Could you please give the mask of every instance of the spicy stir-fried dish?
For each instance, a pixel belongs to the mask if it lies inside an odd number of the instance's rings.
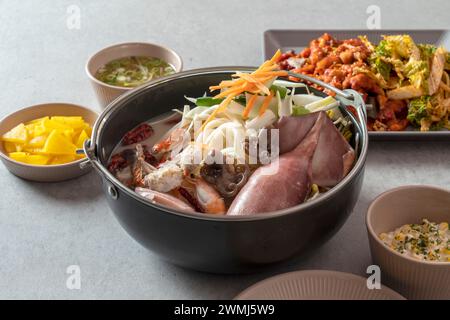
[[[361,93],[367,102],[369,115],[368,124],[369,130],[382,131],[398,131],[403,130],[410,125],[423,131],[445,129],[450,129],[449,117],[450,113],[450,54],[443,48],[428,44],[416,44],[409,35],[396,35],[384,36],[377,46],[373,44],[364,36],[354,39],[338,40],[327,34],[311,41],[311,45],[298,54],[292,51],[284,53],[277,61],[281,69],[302,73],[315,77],[341,89],[351,88]]]
[[[253,73],[237,73],[215,86],[210,87],[210,92],[216,92],[216,96],[185,97],[190,104],[166,117],[153,119],[141,124],[126,134],[113,152],[108,168],[116,178],[152,203],[163,205],[179,211],[215,214],[242,215],[276,211],[291,207],[318,197],[341,181],[352,168],[356,157],[355,152],[349,142],[352,138],[352,122],[340,112],[338,101],[329,96],[325,98],[311,94],[306,85],[276,79],[287,74],[276,63],[282,53],[278,51],[271,60],[266,61]]]

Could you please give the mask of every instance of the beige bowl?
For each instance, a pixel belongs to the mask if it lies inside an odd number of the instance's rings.
[[[82,163],[88,161],[84,158],[70,163],[58,165],[47,165],[43,166],[26,164],[9,158],[4,149],[3,142],[0,141],[0,156],[3,163],[10,172],[17,176],[27,180],[42,182],[53,182],[62,181],[78,177],[89,172],[89,167],[80,168]],[[82,116],[92,127],[98,115],[93,111],[87,108],[73,104],[61,103],[47,103],[28,107],[15,112],[7,116],[0,121],[0,136],[4,134],[19,124],[25,122],[35,119],[47,116]]]
[[[86,72],[91,82],[101,107],[104,108],[117,97],[135,88],[129,88],[111,85],[105,83],[95,78],[95,75],[99,68],[111,61],[117,59],[130,56],[148,56],[162,59],[171,65],[175,70],[175,72],[181,72],[183,65],[181,57],[173,50],[160,45],[149,43],[137,42],[136,42],[118,44],[105,48],[90,57],[86,65]]]
[[[241,292],[235,299],[240,300],[405,300],[402,296],[387,287],[383,286],[379,289],[368,289],[367,284],[367,279],[353,274],[334,271],[320,270],[307,270],[301,271],[291,272],[275,276],[262,281]]]
[[[390,232],[405,224],[418,223],[424,218],[437,223],[450,221],[450,191],[432,186],[422,186],[417,185],[397,188],[383,193],[373,201],[368,210],[366,221],[372,258],[375,264],[381,268],[381,278],[383,282],[409,299],[450,299],[450,262],[437,262],[423,261],[402,255],[384,245],[378,236],[383,232]]]

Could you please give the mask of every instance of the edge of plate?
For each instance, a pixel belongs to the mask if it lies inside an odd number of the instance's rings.
[[[252,297],[248,297],[248,294],[257,289],[271,284],[291,278],[298,277],[315,277],[315,279],[320,279],[320,277],[329,278],[338,278],[346,280],[361,281],[365,283],[366,279],[358,275],[353,274],[339,271],[327,270],[299,270],[297,271],[289,272],[276,275],[262,280],[252,285],[245,289],[236,296],[233,300],[258,300],[258,298]],[[407,299],[397,292],[384,285],[382,285],[380,290],[384,291],[386,298],[401,300],[405,300]]]

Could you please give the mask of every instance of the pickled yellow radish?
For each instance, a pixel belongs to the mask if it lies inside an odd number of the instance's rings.
[[[29,147],[25,147],[19,152],[23,152],[31,154],[47,155],[51,155],[43,150],[43,148],[35,148]]]
[[[29,136],[34,136],[36,125],[37,127],[37,123],[29,123],[31,124],[26,124],[25,127]]]
[[[92,129],[90,125],[86,123],[85,124],[83,128],[85,132],[86,132],[89,137],[92,135]]]
[[[2,140],[7,142],[20,143],[24,144],[27,142],[28,138],[28,133],[26,128],[24,124],[22,123],[21,123],[2,136]]]
[[[54,116],[56,117],[52,117],[51,120],[61,124],[65,125],[74,129],[83,128],[83,127],[85,123],[82,117],[70,116],[71,117]]]
[[[45,155],[31,154],[23,152],[11,152],[13,153],[9,153],[9,157],[19,162],[23,162],[28,164],[39,165],[45,165],[49,162],[50,158],[50,157]]]
[[[29,124],[38,124],[42,123],[43,120],[51,118],[48,116],[44,116],[46,117],[37,118],[39,119],[32,120],[26,123]]]
[[[84,145],[85,140],[89,139],[89,137],[85,131],[83,130],[80,134],[76,142],[77,149],[78,148],[83,148],[83,143]]]
[[[56,130],[53,130],[48,137],[45,143],[43,150],[44,152],[49,154],[68,155],[72,155],[76,153],[77,147],[67,137]]]
[[[20,124],[0,137],[3,142],[3,148],[10,158],[20,162],[36,165],[54,165],[68,163],[84,158],[85,154],[77,154],[76,150],[82,148],[86,139],[89,139],[92,129],[90,125],[84,121],[83,117],[77,116],[47,116]]]
[[[18,151],[16,147],[16,144],[11,142],[4,142],[4,148],[7,153],[15,152]]]
[[[44,146],[47,139],[47,135],[40,135],[42,136],[37,136],[31,139],[27,144],[28,147],[36,148],[40,148]]]
[[[25,157],[25,162],[29,164],[36,165],[45,165],[49,163],[50,157],[45,155],[29,154],[28,153]]]
[[[9,157],[14,160],[21,162],[25,162],[25,160],[27,153],[23,152],[11,152],[10,154],[9,152]]]
[[[39,131],[39,134],[47,133],[51,133],[54,130],[58,130],[58,131],[63,133],[68,136],[73,134],[75,130],[71,127],[61,123],[53,120],[54,119],[44,119],[40,125],[36,126],[35,131],[40,130],[43,132]]]
[[[54,165],[68,163],[74,161],[78,159],[75,155],[62,155],[60,156],[56,156],[51,159],[50,164]]]

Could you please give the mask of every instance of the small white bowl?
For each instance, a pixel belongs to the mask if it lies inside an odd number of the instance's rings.
[[[450,190],[431,186],[417,185],[396,188],[388,191],[376,198],[369,207],[366,219],[370,248],[373,262],[381,268],[381,281],[400,293],[408,299],[450,299],[450,262],[439,262],[419,260],[399,253],[386,246],[378,236],[384,232],[390,232],[405,224],[420,223],[423,218],[428,218],[432,223],[450,222]]]
[[[0,141],[0,159],[8,170],[15,175],[24,179],[32,181],[45,182],[55,182],[67,180],[81,176],[89,172],[89,167],[81,168],[81,164],[88,160],[82,159],[69,163],[57,165],[33,165],[20,162],[14,160],[9,157],[4,149],[3,142]],[[4,134],[19,124],[43,117],[48,116],[82,116],[84,120],[92,126],[97,118],[98,114],[87,108],[78,105],[63,103],[48,103],[28,107],[17,111],[7,116],[0,121],[0,136]]]
[[[170,64],[174,68],[176,73],[182,71],[183,63],[181,58],[176,52],[169,48],[157,44],[142,42],[132,42],[128,43],[121,43],[104,48],[89,58],[85,68],[101,107],[104,108],[118,96],[133,89],[132,87],[124,87],[107,84],[99,80],[95,76],[96,72],[103,66],[109,62],[116,59],[132,56],[146,56],[158,58],[163,60]]]

